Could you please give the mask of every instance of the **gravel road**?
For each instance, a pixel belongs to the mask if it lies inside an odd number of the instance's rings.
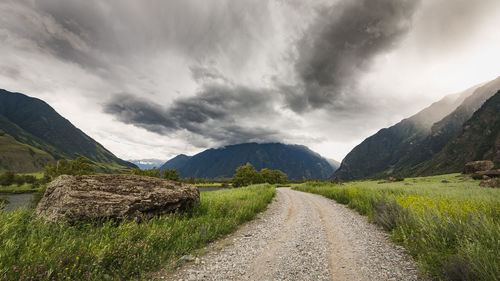
[[[157,274],[153,280],[312,280],[382,280],[386,281],[407,280],[418,280],[416,266],[401,247],[396,246],[389,241],[386,233],[378,227],[368,222],[366,218],[342,205],[321,196],[292,190],[288,188],[278,188],[276,196],[265,212],[261,214],[258,219],[247,224],[232,235],[207,247],[208,253],[185,264],[173,272],[164,271]]]

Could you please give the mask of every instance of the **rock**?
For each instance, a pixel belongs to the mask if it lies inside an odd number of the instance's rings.
[[[180,259],[184,261],[190,262],[195,261],[195,257],[191,255],[185,255],[180,258]]]
[[[480,183],[479,186],[484,187],[500,187],[500,179],[498,178],[494,178],[486,180],[485,180]]]
[[[74,176],[62,175],[50,183],[35,212],[36,217],[42,217],[53,222],[63,220],[71,223],[77,221],[89,221],[95,219],[147,219],[178,210],[183,210],[199,201],[199,189],[192,185],[150,177],[131,175],[100,175]]]
[[[499,169],[495,170],[480,171],[476,173],[478,174],[489,177],[490,178],[495,178],[500,177],[500,170]]]
[[[473,174],[481,171],[485,171],[490,170],[494,168],[494,164],[492,161],[488,160],[483,160],[479,161],[467,162],[464,168],[464,174]]]

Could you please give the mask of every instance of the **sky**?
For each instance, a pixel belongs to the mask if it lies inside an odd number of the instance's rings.
[[[191,155],[209,148],[246,142],[279,142],[305,145],[325,157],[340,161],[353,148],[367,137],[412,115],[448,94],[456,93],[499,76],[500,51],[500,1],[496,0],[233,0],[79,0],[0,0],[0,88],[42,99],[73,124],[123,159],[168,159],[180,153]]]

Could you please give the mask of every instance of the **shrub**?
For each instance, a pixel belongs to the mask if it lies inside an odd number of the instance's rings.
[[[276,184],[283,184],[287,182],[287,175],[283,172],[279,170],[270,170],[264,167],[259,173],[249,162],[245,165],[237,168],[236,173],[233,177],[232,182],[233,187],[247,186],[247,185],[263,183]]]
[[[180,179],[179,175],[177,171],[177,169],[173,169],[169,170],[164,170],[162,174],[162,176],[165,180],[166,179],[174,181],[179,181]]]
[[[145,170],[142,170],[138,168],[134,169],[132,169],[130,173],[134,175],[136,175],[152,177],[160,178],[160,171],[158,168],[154,168]]]
[[[15,177],[15,173],[11,171],[6,171],[0,175],[0,185],[7,186],[12,185],[14,182]]]
[[[50,163],[45,167],[44,172],[44,178],[47,178],[51,180],[55,179],[56,177],[64,174],[69,175],[73,175],[77,176],[82,175],[86,175],[94,173],[94,169],[89,159],[83,157],[79,157],[74,160],[68,160],[64,159],[58,160],[56,164]]]

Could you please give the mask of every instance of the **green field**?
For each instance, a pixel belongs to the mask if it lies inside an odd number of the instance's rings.
[[[32,217],[33,211],[24,209],[8,213],[0,210],[0,280],[65,280],[123,280],[138,279],[160,268],[176,257],[183,255],[235,230],[241,224],[255,217],[257,213],[264,210],[271,201],[275,193],[275,187],[266,184],[242,188],[201,193],[201,203],[185,214],[173,214],[155,218],[142,223],[132,222],[81,223],[71,226],[63,223],[57,224],[47,224]]]
[[[378,184],[376,181],[359,181],[340,184],[317,182],[309,182],[293,187],[297,190],[319,194],[349,206],[389,231],[393,240],[406,248],[419,263],[424,274],[438,280],[500,280],[500,189],[479,187],[479,181],[469,180],[463,182],[463,176],[456,174],[438,176],[406,179],[400,182]]]
[[[39,184],[35,184],[25,183],[21,185],[14,184],[5,186],[4,185],[0,185],[0,193],[28,193],[35,192],[39,191],[42,187],[43,186]],[[37,179],[41,179],[43,177],[43,173],[41,172],[35,172],[31,173],[17,173],[20,175],[28,175],[36,177]]]

